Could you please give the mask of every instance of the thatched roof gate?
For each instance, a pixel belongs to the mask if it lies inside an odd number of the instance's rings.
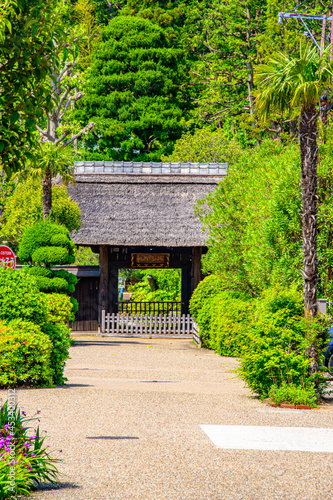
[[[110,312],[116,311],[117,293],[117,276],[119,268],[135,266],[134,254],[161,254],[171,256],[166,258],[169,267],[181,267],[183,271],[182,300],[184,304],[183,311],[187,312],[190,295],[200,279],[200,257],[206,246],[206,236],[201,227],[199,219],[194,215],[194,208],[197,201],[207,196],[227,174],[227,164],[209,163],[159,163],[97,161],[93,162],[75,162],[75,185],[68,188],[69,195],[78,203],[82,213],[83,224],[80,230],[72,235],[77,245],[91,246],[94,250],[100,252],[100,290],[99,309],[105,308]]]

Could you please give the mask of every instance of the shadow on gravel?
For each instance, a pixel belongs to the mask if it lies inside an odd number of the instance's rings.
[[[111,341],[99,340],[101,341],[95,340],[91,341],[87,340],[80,340],[76,341],[75,339],[75,344],[71,347],[82,346],[93,346],[108,345],[112,347],[122,344],[142,344],[141,342],[135,341]]]
[[[89,436],[85,438],[88,439],[95,439],[114,440],[135,440],[139,439],[138,437],[126,436]]]
[[[67,482],[61,482],[59,483],[54,483],[56,484],[48,483],[42,483],[33,491],[37,492],[42,490],[45,491],[59,490],[66,489],[81,489],[82,487],[73,483]]]
[[[93,385],[87,384],[67,384],[63,386],[57,386],[57,389],[67,389],[75,387],[93,387]]]

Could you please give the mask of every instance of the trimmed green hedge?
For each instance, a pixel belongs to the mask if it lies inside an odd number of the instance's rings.
[[[290,402],[296,402],[301,398],[313,398],[315,383],[322,387],[326,386],[323,374],[309,375],[310,361],[307,355],[307,347],[317,339],[318,347],[323,346],[328,342],[330,320],[325,316],[320,316],[311,321],[304,318],[304,305],[302,291],[295,284],[288,287],[278,286],[272,287],[263,292],[261,296],[255,300],[234,292],[219,289],[220,280],[210,275],[196,288],[191,301],[191,311],[199,325],[203,346],[214,350],[221,355],[240,357],[239,375],[253,392],[266,398],[272,389],[277,393],[290,398]]]
[[[52,374],[53,383],[56,385],[63,385],[67,379],[63,375],[66,360],[69,359],[69,348],[71,344],[71,340],[69,335],[69,331],[64,323],[59,323],[55,324],[47,323],[42,328],[44,332],[49,338],[53,345],[50,359],[50,363]]]
[[[18,256],[22,263],[31,263],[51,265],[56,264],[72,264],[75,260],[75,254],[74,252],[75,246],[70,237],[69,232],[65,227],[47,220],[35,224],[29,227],[24,232],[19,247]]]
[[[50,357],[52,350],[52,343],[49,337],[44,333],[38,325],[19,319],[11,321],[6,325],[2,321],[0,324],[0,386],[5,387],[10,387],[24,385],[39,385],[46,386],[50,385],[52,373]]]
[[[191,313],[198,323],[201,337],[203,342],[203,346],[215,350],[218,354],[226,356],[240,356],[244,347],[248,344],[246,340],[248,327],[251,320],[253,307],[251,301],[244,296],[227,290],[221,291],[222,285],[220,278],[214,275],[208,275],[197,287],[191,299],[190,306]]]

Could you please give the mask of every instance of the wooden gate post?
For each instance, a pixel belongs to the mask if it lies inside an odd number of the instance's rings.
[[[113,313],[117,314],[118,310],[118,268],[113,267],[110,264],[109,268],[109,272],[108,295],[108,299],[109,297],[108,306],[108,311],[111,315]]]
[[[193,286],[192,293],[198,285],[202,278],[201,267],[201,265],[202,247],[194,247],[193,251],[192,262],[192,266]]]
[[[107,313],[112,311],[108,311],[109,301],[109,264],[108,245],[100,245],[99,264],[100,262],[100,278],[99,301],[99,310],[98,319],[101,324],[101,312],[103,309]]]
[[[181,308],[181,314],[188,314],[189,312],[189,303],[191,296],[191,268],[188,266],[182,268],[182,272],[181,293],[181,299],[182,303]]]

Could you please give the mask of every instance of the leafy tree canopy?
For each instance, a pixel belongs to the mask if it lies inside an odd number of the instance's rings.
[[[243,292],[256,297],[263,290],[276,283],[288,284],[297,282],[301,287],[302,249],[301,199],[299,172],[300,163],[298,146],[292,144],[285,148],[276,141],[268,140],[256,148],[244,150],[228,171],[228,176],[210,196],[199,204],[198,211],[209,232],[209,250],[204,259],[204,269],[219,274],[225,288]],[[330,188],[333,178],[332,133],[325,144],[320,145],[320,163],[318,167],[319,186],[318,245],[319,268],[321,279],[319,286],[319,296],[333,297],[332,272],[333,258],[331,247],[333,228],[332,194]]]
[[[93,61],[84,90],[85,96],[78,102],[75,117],[81,119],[84,124],[90,118],[95,124],[95,128],[84,141],[84,145],[91,154],[86,154],[86,158],[124,160],[159,160],[162,155],[171,151],[173,142],[180,137],[183,128],[182,119],[189,107],[188,97],[186,93],[186,79],[184,57],[182,50],[171,47],[168,42],[162,29],[156,24],[146,19],[130,17],[115,17],[104,30],[93,54]]]
[[[38,138],[35,133],[36,120],[41,116],[43,109],[50,107],[50,101],[45,83],[47,77],[51,72],[51,67],[57,64],[59,58],[65,57],[63,40],[64,34],[64,27],[61,21],[61,4],[50,0],[6,0],[0,14],[0,65],[1,69],[0,82],[1,91],[0,96],[0,159],[3,170],[9,174],[21,167],[23,159],[31,156],[31,146]]]
[[[229,139],[227,134],[221,129],[212,130],[205,126],[204,128],[195,130],[194,135],[187,131],[181,138],[176,141],[173,153],[167,157],[162,155],[162,161],[179,162],[231,162],[237,157],[240,152],[240,148],[237,142]]]
[[[3,212],[0,220],[1,224],[0,229],[0,239],[11,247],[16,250],[23,233],[26,228],[43,219],[42,187],[37,180],[30,179],[25,183],[17,184],[12,192],[6,199]],[[76,202],[70,199],[67,194],[67,190],[65,186],[54,185],[52,188],[53,192],[53,207],[51,216],[51,220],[65,226],[69,231],[78,230],[80,226],[80,210]]]

